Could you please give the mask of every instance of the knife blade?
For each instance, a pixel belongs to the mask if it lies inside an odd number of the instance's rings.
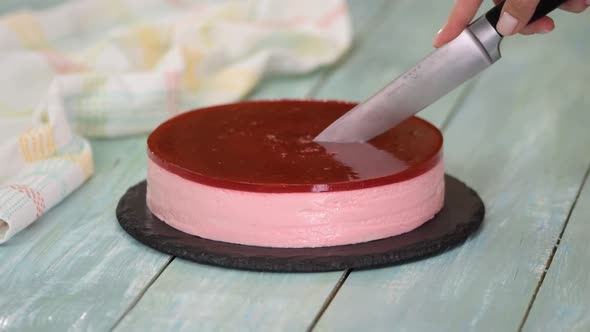
[[[400,76],[371,97],[350,110],[321,132],[314,140],[318,142],[349,143],[365,142],[382,133],[422,110],[489,67],[501,58],[500,47],[503,36],[497,32],[495,28],[505,2],[501,2],[468,26],[457,38],[435,50],[412,68]],[[530,23],[546,15],[567,0],[541,0],[538,5]]]

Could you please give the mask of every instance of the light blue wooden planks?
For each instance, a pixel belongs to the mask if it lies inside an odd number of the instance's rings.
[[[117,331],[296,331],[304,331],[318,310],[338,279],[339,274],[335,273],[307,274],[263,273],[238,271],[201,265],[179,259],[175,259],[169,267],[148,291],[137,306],[123,321],[118,327]]]
[[[117,201],[127,187],[145,177],[145,137],[136,137],[112,141],[93,141],[96,174],[81,188],[31,226],[0,248],[0,325],[0,330],[30,331],[49,330],[57,331],[76,330],[108,330],[170,257],[148,249],[130,240],[119,228],[114,216],[114,208]],[[23,8],[42,9],[63,2],[60,0],[51,1],[3,2],[0,6],[1,13]]]
[[[50,330],[56,331],[77,330],[107,330],[118,318],[169,258],[135,242],[122,232],[115,219],[115,205],[127,187],[137,182],[145,176],[145,136],[111,141],[93,141],[96,173],[90,181],[28,228],[0,248],[0,325],[3,330],[27,331]]]
[[[590,230],[590,183],[587,181],[574,210],[560,243],[555,256],[533,305],[529,316],[524,326],[524,331],[590,331],[590,275],[588,271],[588,264],[590,260],[590,247],[588,243]],[[587,112],[590,107],[586,107]]]
[[[378,330],[421,331],[514,331],[518,329],[581,183],[590,160],[588,153],[590,106],[586,85],[590,72],[587,62],[590,52],[587,43],[587,24],[584,17],[557,14],[558,29],[554,34],[536,37],[513,37],[506,41],[503,48],[504,58],[484,75],[466,99],[445,134],[445,142],[447,170],[473,186],[485,200],[487,211],[483,229],[463,246],[434,258],[401,266],[372,271],[352,272],[316,327],[318,331],[373,329]]]

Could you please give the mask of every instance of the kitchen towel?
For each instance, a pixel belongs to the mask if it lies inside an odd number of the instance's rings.
[[[93,174],[93,159],[88,137],[113,137],[148,132],[164,120],[187,109],[238,100],[252,90],[263,78],[273,75],[302,74],[333,63],[341,57],[351,45],[351,26],[346,1],[342,0],[84,0],[71,0],[44,11],[11,13],[0,18],[0,167],[0,243],[4,242],[36,220],[85,182]]]

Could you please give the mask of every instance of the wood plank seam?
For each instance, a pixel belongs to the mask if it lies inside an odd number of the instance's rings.
[[[569,223],[571,217],[575,209],[580,196],[584,189],[590,175],[590,162],[585,174],[570,208],[567,216],[560,232],[552,249],[552,251],[547,261],[544,269],[539,280],[530,300],[522,320],[518,328],[518,332],[522,332],[532,309],[535,301],[553,261],[553,259],[559,249],[560,242]]]
[[[170,256],[166,262],[145,286],[141,291],[136,297],[124,311],[109,330],[110,331],[114,331],[121,322],[135,307],[147,292],[149,289],[163,273],[176,257],[177,256]]]
[[[338,292],[343,285],[350,274],[352,270],[351,269],[347,269],[340,278],[330,293],[322,306],[314,318],[314,319],[307,330],[307,332],[311,332],[317,324],[323,314],[327,309],[333,300],[336,296]]]
[[[447,116],[442,123],[440,130],[444,133],[452,121],[463,107],[462,107],[467,97],[473,90],[479,79],[478,76],[471,81],[467,83],[465,89],[461,93]]]

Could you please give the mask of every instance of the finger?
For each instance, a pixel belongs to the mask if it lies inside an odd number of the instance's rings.
[[[434,46],[439,47],[457,37],[467,26],[471,21],[477,12],[478,9],[482,2],[482,0],[456,0],[455,4],[447,21],[447,22],[439,32],[434,41]]]
[[[550,18],[546,16],[541,18],[530,24],[524,27],[520,32],[522,34],[527,35],[541,33],[547,33],[552,31],[555,27],[554,21]]]
[[[560,9],[575,13],[580,13],[587,9],[590,5],[590,2],[589,2],[585,0],[569,0],[562,5],[561,4]]]
[[[496,28],[498,32],[504,36],[512,35],[518,32],[525,27],[533,15],[536,8],[540,0],[507,0],[504,5]]]

